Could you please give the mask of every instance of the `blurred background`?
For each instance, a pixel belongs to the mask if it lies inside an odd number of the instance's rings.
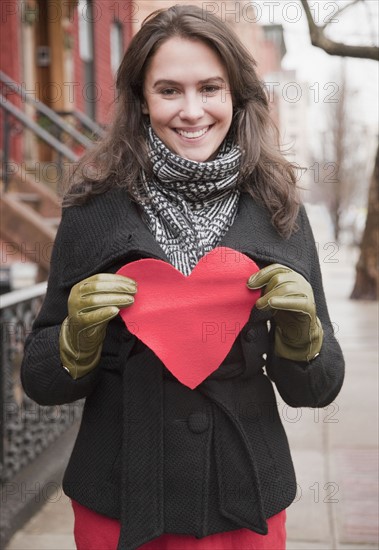
[[[1,3],[1,102],[2,190],[2,269],[0,279],[0,292],[24,288],[28,281],[38,282],[46,279],[51,248],[60,214],[57,198],[64,170],[104,131],[111,118],[115,95],[114,78],[125,48],[145,17],[153,10],[171,5],[171,1],[31,0],[7,0]],[[321,49],[311,45],[309,26],[303,4],[298,0],[285,2],[195,2],[203,8],[204,14],[213,13],[229,22],[257,61],[259,73],[267,88],[273,117],[281,132],[283,151],[299,166],[298,177],[304,201],[312,205],[314,217],[321,220],[334,242],[360,247],[366,220],[370,179],[373,171],[378,138],[378,74],[375,50],[369,47],[378,43],[378,4],[372,1],[306,2],[315,25],[334,40],[356,50],[337,55],[329,55]]]
[[[300,424],[287,419],[286,428],[295,450],[295,461],[301,477],[311,452],[316,452],[314,480],[307,480],[293,516],[289,518],[291,548],[358,548],[358,544],[377,546],[377,367],[379,163],[378,150],[378,2],[367,0],[327,1],[192,1],[180,2],[201,5],[205,16],[211,12],[230,24],[256,60],[258,72],[268,91],[272,116],[280,130],[283,153],[298,166],[298,180],[315,235],[332,316],[348,361],[346,402],[340,401],[338,421],[325,421],[332,410],[322,412],[323,420],[303,416]],[[42,546],[48,522],[39,509],[55,517],[48,507],[55,503],[55,516],[68,518],[63,495],[59,491],[60,477],[74,439],[81,413],[81,403],[58,407],[38,407],[25,396],[18,380],[23,344],[45,293],[52,247],[61,213],[62,176],[89,146],[107,131],[115,99],[114,78],[126,47],[146,16],[156,9],[169,7],[176,2],[153,0],[2,0],[0,26],[0,136],[1,156],[0,237],[1,351],[0,394],[1,403],[0,470],[2,489],[2,544],[8,542],[12,535],[32,537],[37,533],[27,527],[29,518],[42,518],[35,547],[18,538],[11,548],[72,548],[71,525],[53,528],[64,537]],[[337,507],[319,495],[315,512],[316,485],[329,495],[327,483],[336,483],[346,503]],[[353,472],[361,472],[355,485],[367,487],[367,493],[352,494],[349,490]],[[300,517],[305,509],[318,518],[319,530]],[[344,412],[353,411],[354,417],[343,423]],[[344,475],[337,481],[338,461]],[[314,441],[320,442],[319,451],[314,451]],[[364,364],[364,375],[356,370]]]

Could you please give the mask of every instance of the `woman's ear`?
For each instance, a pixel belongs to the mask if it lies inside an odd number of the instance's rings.
[[[144,99],[141,103],[141,110],[142,114],[147,115],[149,114],[149,111],[146,103]]]

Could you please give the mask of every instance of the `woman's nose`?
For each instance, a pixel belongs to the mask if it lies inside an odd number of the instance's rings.
[[[204,113],[204,107],[203,98],[201,94],[191,94],[184,97],[183,101],[179,115],[181,119],[196,120],[202,117]]]

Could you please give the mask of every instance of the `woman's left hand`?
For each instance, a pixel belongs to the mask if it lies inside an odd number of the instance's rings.
[[[312,287],[303,276],[287,267],[280,264],[273,264],[264,268],[249,278],[247,285],[250,290],[265,287],[261,297],[256,303],[257,309],[272,309],[276,325],[275,340],[275,354],[281,357],[296,361],[310,361],[318,354],[321,348],[323,339],[323,332],[321,324],[316,314],[316,309]]]

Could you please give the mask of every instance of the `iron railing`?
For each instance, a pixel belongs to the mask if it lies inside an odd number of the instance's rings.
[[[62,142],[62,138],[65,133],[73,141],[86,150],[93,144],[93,140],[104,136],[104,129],[80,111],[64,112],[64,116],[69,115],[76,121],[91,135],[91,139],[68,122],[59,114],[40,101],[28,95],[22,85],[17,83],[2,71],[0,71],[0,82],[3,92],[0,96],[0,107],[3,112],[3,142],[2,177],[4,185],[4,191],[8,191],[10,175],[10,140],[12,128],[12,119],[15,119],[54,149],[57,154],[58,173],[61,173],[62,159],[65,158],[74,163],[80,158],[75,152]],[[16,106],[6,97],[10,94],[17,94],[23,102],[32,105],[38,115],[46,118],[51,128],[51,133],[43,128],[22,110]]]
[[[33,322],[43,301],[47,283],[41,283],[32,287],[2,295],[0,301],[1,366],[0,371],[0,413],[1,417],[0,440],[0,484],[8,483],[14,476],[33,462],[48,447],[55,441],[80,418],[82,407],[82,401],[53,407],[39,406],[26,395],[22,388],[20,378],[20,369],[25,339],[31,330]]]
[[[102,127],[81,111],[75,110],[71,113],[77,121],[78,120],[85,129],[90,131],[96,137],[102,137],[105,135],[105,131]]]
[[[66,133],[86,148],[92,145],[92,141],[80,132],[74,127],[69,124],[53,110],[46,105],[41,101],[35,99],[25,92],[24,88],[13,80],[1,70],[0,73],[0,81],[4,86],[6,88],[19,96],[23,102],[33,105],[37,112],[44,115],[62,131]]]

